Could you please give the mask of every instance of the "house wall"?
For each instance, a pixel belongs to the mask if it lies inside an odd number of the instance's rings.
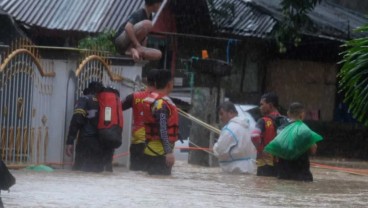
[[[190,83],[190,72],[194,72],[194,76],[202,76],[193,69],[192,69],[186,60],[190,60],[191,57],[201,57],[201,51],[205,49],[208,51],[209,58],[227,61],[228,57],[232,66],[231,75],[222,77],[221,82],[221,87],[225,89],[225,96],[229,98],[232,102],[247,104],[257,104],[263,88],[263,75],[267,65],[266,64],[269,57],[269,53],[267,53],[267,46],[263,40],[263,42],[255,39],[242,40],[238,40],[231,44],[229,48],[229,54],[227,54],[228,42],[226,39],[220,40],[182,38],[178,38],[178,47],[179,45],[177,67],[175,72],[176,76],[183,77],[183,86],[188,87]],[[208,83],[208,85],[217,85],[217,83]]]
[[[42,63],[47,63],[54,67],[56,75],[53,82],[54,86],[51,100],[51,104],[52,108],[49,120],[50,129],[49,133],[48,154],[45,161],[49,162],[64,163],[64,149],[65,141],[67,134],[65,131],[67,128],[68,123],[71,119],[73,112],[75,89],[75,85],[71,81],[72,72],[76,69],[77,64],[77,60],[66,60],[46,59],[42,59]],[[65,158],[65,161],[72,162],[72,158]]]
[[[262,92],[263,88],[263,84],[264,80],[263,77],[267,65],[266,64],[270,58],[267,50],[267,46],[264,42],[257,40],[247,39],[232,46],[231,54],[233,67],[232,72],[230,76],[223,79],[226,92],[226,96],[231,100],[236,103],[247,104],[259,104],[259,98]]]
[[[332,121],[333,119],[333,115],[335,102],[336,86],[336,78],[337,66],[333,63],[328,63],[305,61],[283,60],[275,60],[269,63],[267,70],[266,87],[266,91],[275,91],[279,96],[279,101],[282,108],[287,109],[289,104],[296,101],[303,103],[305,105],[307,112],[307,119],[313,120]]]

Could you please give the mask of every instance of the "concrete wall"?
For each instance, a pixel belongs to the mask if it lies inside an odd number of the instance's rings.
[[[280,104],[283,108],[287,109],[290,103],[296,101],[303,103],[307,110],[308,119],[318,120],[316,116],[320,115],[320,120],[325,121],[332,121],[335,102],[336,86],[336,74],[337,68],[334,63],[325,63],[305,61],[281,60],[276,60],[269,63],[267,71],[266,86],[266,91],[275,91],[279,96],[279,100]]]
[[[317,156],[321,157],[340,158],[346,158],[359,159],[368,160],[368,151],[367,153],[368,145],[367,139],[368,137],[368,128],[362,126],[357,124],[348,124],[332,122],[320,122],[308,121],[307,124],[311,129],[323,136],[323,141],[318,143],[318,147]]]
[[[74,76],[72,72],[76,69],[77,64],[77,60],[60,60],[44,59],[41,61],[50,63],[54,67],[56,75],[53,82],[54,86],[51,101],[51,105],[52,107],[48,125],[49,125],[49,133],[48,154],[46,158],[46,162],[50,162],[61,163],[63,162],[65,138],[67,133],[65,131],[73,113],[74,101],[76,87],[72,80]],[[69,157],[68,163],[72,161]]]
[[[250,40],[244,40],[240,42],[232,47],[232,62],[233,68],[231,76],[224,78],[224,82],[222,85],[226,92],[226,97],[230,98],[234,102],[244,104],[257,104],[259,101],[259,96],[261,95],[263,86],[263,76],[265,72],[266,66],[267,61],[270,59],[265,43],[261,41],[257,40]]]

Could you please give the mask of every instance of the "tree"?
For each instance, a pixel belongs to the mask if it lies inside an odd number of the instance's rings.
[[[363,123],[366,126],[368,126],[368,58],[368,37],[367,36],[355,39],[348,41],[343,45],[346,49],[342,54],[344,59],[339,63],[343,64],[341,69],[338,75],[340,92],[344,94],[344,101],[347,105],[352,114],[358,121]],[[355,32],[361,32],[368,33],[368,24],[364,25]]]
[[[279,46],[279,53],[285,53],[288,43],[292,42],[296,48],[300,44],[301,40],[301,32],[303,28],[309,25],[310,20],[307,15],[311,11],[313,10],[316,5],[323,0],[282,0],[281,3],[283,18],[275,34],[276,40]]]

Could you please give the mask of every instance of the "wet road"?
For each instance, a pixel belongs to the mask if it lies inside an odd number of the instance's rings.
[[[11,193],[1,192],[5,208],[41,207],[54,208],[100,208],[105,207],[118,208],[144,208],[148,207],[157,208],[173,207],[177,208],[200,207],[208,208],[217,207],[221,208],[238,207],[368,207],[368,177],[318,168],[312,168],[315,181],[311,183],[284,181],[273,178],[259,177],[248,175],[231,175],[222,173],[218,167],[208,168],[190,165],[183,161],[177,161],[174,167],[172,177],[155,177],[149,176],[142,172],[132,172],[120,167],[116,168],[114,173],[93,174],[89,173],[74,172],[67,170],[57,170],[51,173],[42,173],[25,170],[11,170],[17,180],[17,184],[11,188]]]

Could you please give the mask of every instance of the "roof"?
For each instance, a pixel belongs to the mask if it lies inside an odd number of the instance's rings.
[[[314,31],[304,31],[303,30],[304,34],[315,36],[322,36],[345,40],[348,39],[360,36],[359,34],[354,34],[353,30],[367,23],[368,19],[365,15],[342,6],[334,3],[328,0],[324,0],[319,4],[308,14],[309,18],[313,21]],[[251,0],[253,4],[267,11],[271,16],[280,21],[282,17],[282,13],[280,4],[281,0]]]
[[[0,31],[0,45],[8,45],[12,42],[13,38],[18,37],[25,37],[25,34],[19,29],[17,25],[14,21],[11,16],[10,16],[4,11],[0,8],[0,20],[1,24]]]
[[[103,32],[106,28],[109,29],[117,30],[122,22],[133,12],[143,6],[145,0],[26,0],[0,0],[0,7],[17,21],[29,26],[33,26],[52,30],[85,32],[90,33],[96,33]],[[210,14],[213,23],[219,26],[218,31],[224,34],[241,36],[242,37],[270,37],[275,30],[282,18],[282,13],[280,5],[281,0],[213,0],[215,8],[220,8],[223,3],[232,4],[234,7],[234,14],[224,18],[220,18],[218,22],[208,0],[185,0],[181,1],[169,1],[176,6],[175,12],[179,29],[182,21],[188,30],[177,30],[180,32],[193,33],[197,30],[204,30],[211,34],[211,28],[206,21],[206,15]],[[352,33],[352,30],[368,22],[368,18],[364,15],[328,1],[324,0],[309,15],[313,22],[314,29],[309,31],[303,31],[306,35],[342,40],[353,38],[360,35]],[[207,3],[208,9],[201,7],[203,3],[205,8]],[[188,18],[193,18],[189,22]]]
[[[0,14],[2,15],[7,14],[0,6]],[[2,1],[3,0],[0,0],[0,5]]]
[[[264,37],[270,34],[277,23],[277,20],[271,16],[263,12],[258,8],[253,6],[253,5],[250,1],[236,0],[214,0],[214,8],[221,8],[223,3],[232,4],[234,8],[234,13],[227,16],[228,17],[216,19],[216,12],[211,12],[211,17],[214,22],[219,25],[219,32],[226,33],[230,33],[234,35],[245,36],[260,37]],[[209,10],[213,11],[209,3]]]
[[[266,37],[272,33],[276,28],[279,22],[282,21],[282,13],[280,4],[281,0],[214,0],[214,4],[216,8],[220,8],[223,3],[234,5],[234,14],[220,20],[219,23],[219,31],[223,33],[230,33],[236,35],[258,37]],[[313,29],[309,31],[303,31],[305,35],[324,37],[342,40],[348,39],[359,36],[359,34],[353,34],[353,30],[360,26],[368,22],[368,18],[362,14],[351,10],[342,6],[332,3],[326,0],[316,6],[315,9],[308,14],[313,23]],[[211,12],[212,21],[216,22],[215,16],[217,12]],[[208,4],[210,11],[212,7]]]
[[[62,0],[0,0],[0,7],[12,16],[18,21],[30,26],[35,26],[53,30],[74,31],[93,33],[102,32],[107,28],[116,30],[125,19],[133,12],[143,6],[144,0]]]

